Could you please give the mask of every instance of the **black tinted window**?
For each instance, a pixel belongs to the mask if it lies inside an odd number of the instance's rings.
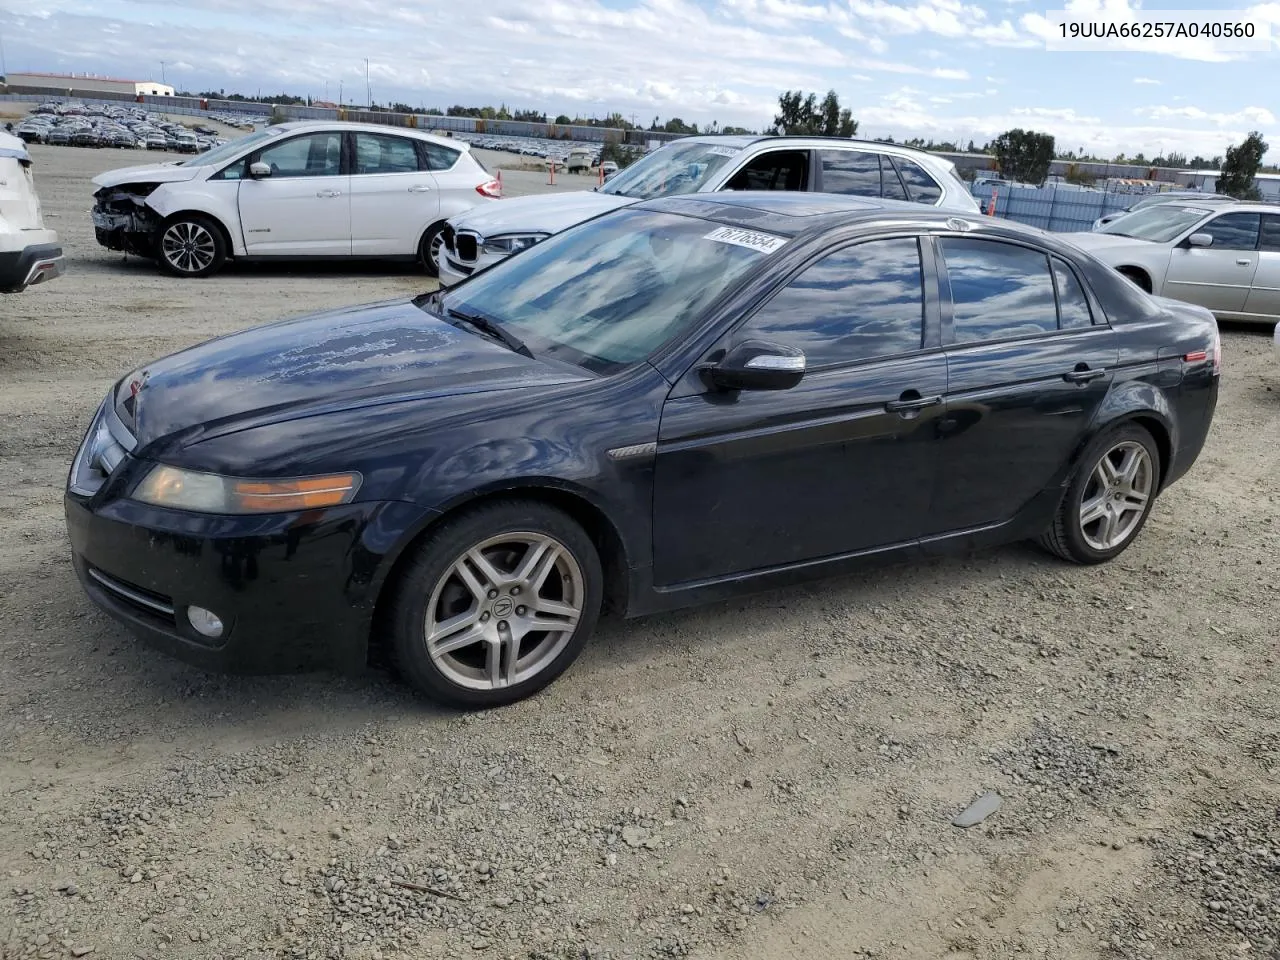
[[[402,137],[356,132],[355,137],[355,173],[363,175],[415,172],[421,169],[415,141]]]
[[[921,167],[912,161],[901,158],[893,158],[893,162],[907,185],[912,200],[921,203],[934,204],[942,197],[942,190],[929,174]]]
[[[1211,234],[1213,238],[1212,249],[1241,250],[1254,250],[1257,242],[1260,224],[1260,215],[1255,213],[1229,213],[1213,219],[1197,231]]]
[[[940,240],[953,303],[953,335],[958,343],[1032,335],[1058,329],[1054,288],[1047,256],[1031,249],[993,241],[964,239],[948,237]]]
[[[890,158],[881,156],[882,194],[884,198],[907,201],[911,199]]]
[[[451,169],[457,161],[460,155],[459,151],[433,143],[423,142],[422,146],[428,159],[428,168],[433,171],[445,171]]]
[[[923,329],[923,302],[920,258],[916,239],[896,239],[867,242],[841,250],[814,263],[764,306],[744,327],[743,334],[786,343],[802,349],[812,366],[903,354],[921,348]]]
[[[1062,261],[1053,258],[1052,265],[1058,300],[1060,327],[1064,329],[1087,327],[1092,324],[1092,317],[1089,305],[1079,281],[1072,270]]]
[[[769,151],[754,157],[730,179],[725,188],[730,190],[775,190],[802,191],[807,189],[809,157],[808,151]]]
[[[880,158],[877,154],[851,150],[826,149],[818,152],[822,170],[822,191],[828,193],[874,197],[881,197],[881,181]]]
[[[1262,221],[1260,246],[1263,251],[1280,252],[1280,216],[1263,216]]]

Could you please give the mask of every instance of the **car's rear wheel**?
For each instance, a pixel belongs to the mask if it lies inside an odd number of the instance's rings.
[[[226,243],[218,226],[209,218],[192,214],[180,214],[163,224],[157,243],[157,259],[162,269],[171,275],[189,278],[200,278],[210,276],[222,268],[227,258]]]
[[[418,689],[434,699],[463,709],[507,705],[537,692],[563,673],[579,654],[595,628],[602,602],[603,578],[599,556],[590,536],[571,517],[550,505],[530,501],[498,501],[446,521],[420,547],[393,588],[390,610],[391,645],[399,671]]]
[[[438,257],[443,244],[443,225],[438,224],[429,228],[421,238],[419,246],[419,258],[426,273],[432,277],[438,277],[439,273],[438,262]]]
[[[1040,541],[1046,548],[1064,559],[1081,564],[1094,564],[1110,560],[1129,546],[1146,523],[1157,494],[1161,466],[1158,449],[1149,431],[1137,424],[1126,423],[1106,432],[1095,440],[1086,451],[1068,488],[1053,525]]]

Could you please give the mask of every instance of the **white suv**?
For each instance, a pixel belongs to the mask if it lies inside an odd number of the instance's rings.
[[[612,209],[659,196],[726,190],[780,190],[824,192],[916,202],[971,215],[981,210],[952,163],[936,155],[894,145],[838,138],[755,136],[708,136],[683,138],[670,143],[614,175],[594,191],[536,195],[509,200],[450,219],[438,257],[440,283],[450,285],[550,235]]]
[[[24,142],[16,137],[0,131],[0,293],[13,293],[57,277],[63,272],[63,254],[55,232],[44,227],[42,213],[31,170],[31,160]]]
[[[294,122],[271,126],[181,162],[120,169],[98,175],[92,215],[98,241],[107,248],[155,258],[163,270],[181,277],[205,277],[218,271],[229,257],[252,259],[372,258],[419,259],[433,275],[441,231],[446,219],[501,196],[501,186],[470,153],[467,144],[409,129],[341,122]]]

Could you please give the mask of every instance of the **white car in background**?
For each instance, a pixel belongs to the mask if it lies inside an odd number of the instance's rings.
[[[0,293],[14,293],[55,278],[63,272],[63,254],[55,232],[45,228],[40,202],[36,192],[31,167],[31,161],[24,140],[0,131]]]
[[[436,258],[441,285],[450,285],[542,239],[609,210],[661,196],[728,190],[779,190],[820,192],[911,201],[970,215],[981,213],[978,205],[952,163],[939,156],[889,144],[837,138],[758,136],[699,136],[675,140],[610,177],[606,183],[592,191],[545,194],[512,199],[450,219]]]
[[[99,244],[156,259],[163,270],[181,277],[205,277],[218,271],[230,257],[249,259],[309,259],[360,258],[419,259],[433,275],[441,231],[448,218],[500,197],[501,186],[470,153],[466,143],[407,129],[356,123],[300,121],[271,126],[183,161],[115,170],[97,176],[92,216]]]
[[[1220,318],[1273,324],[1280,320],[1280,205],[1250,202],[1210,200],[1163,203],[1136,211],[1094,232],[1065,234],[1064,238],[1121,272],[1149,293],[1206,307]]]

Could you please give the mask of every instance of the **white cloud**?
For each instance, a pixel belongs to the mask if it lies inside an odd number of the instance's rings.
[[[1161,85],[1162,81],[1146,77],[1136,77],[1132,80],[1134,84],[1145,85]]]

